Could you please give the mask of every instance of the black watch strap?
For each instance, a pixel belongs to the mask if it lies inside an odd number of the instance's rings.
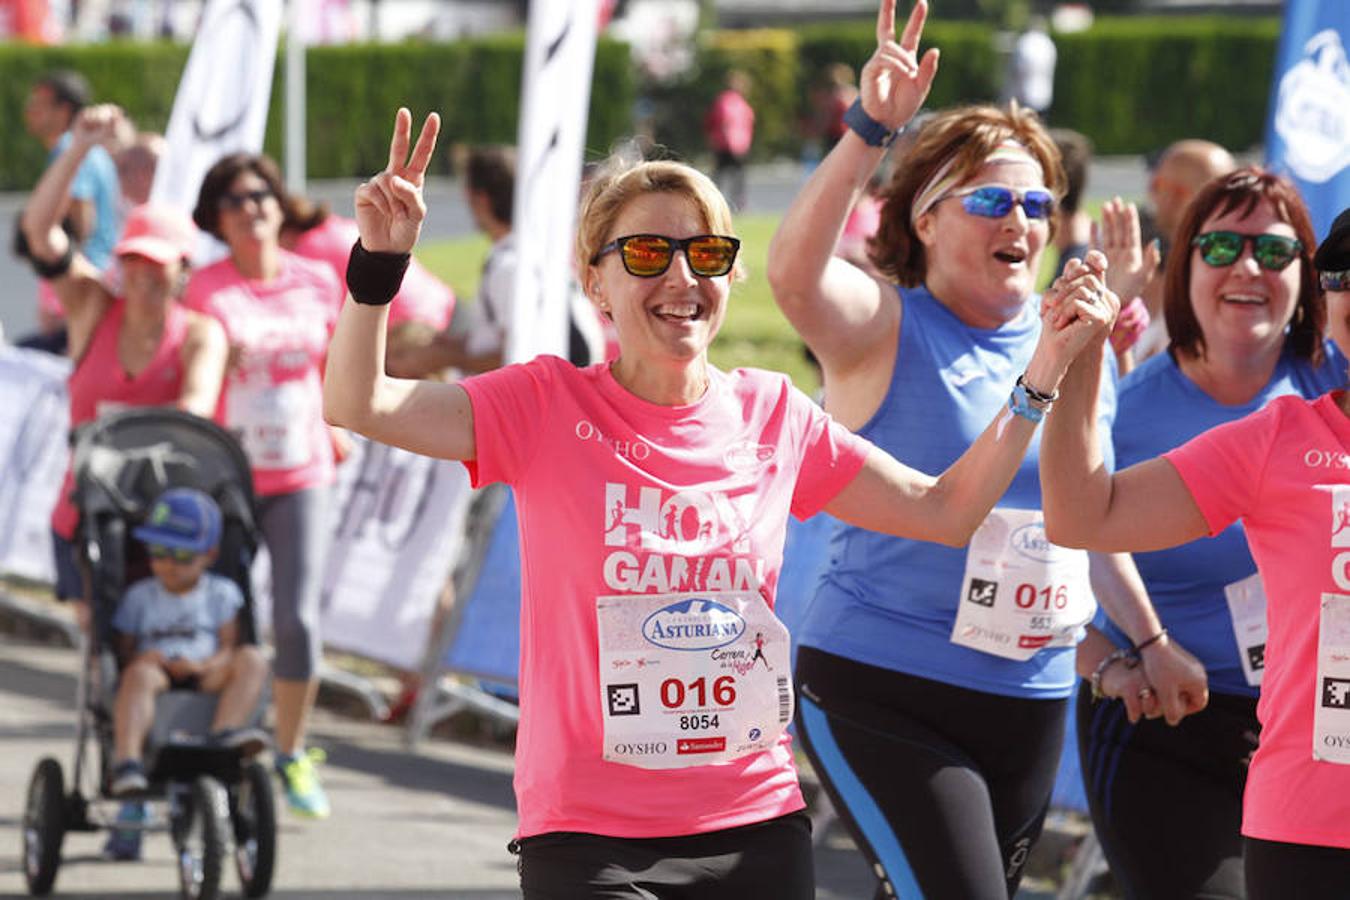
[[[865,112],[858,97],[844,114],[844,123],[860,137],[867,144],[874,147],[889,147],[904,128],[888,129]]]

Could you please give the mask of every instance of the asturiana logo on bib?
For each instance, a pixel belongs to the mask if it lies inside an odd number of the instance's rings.
[[[1051,562],[1059,548],[1046,538],[1043,522],[1035,522],[1023,526],[1015,530],[1011,536],[1010,541],[1012,548],[1020,554],[1029,558],[1044,562]]]
[[[746,631],[746,624],[739,613],[727,606],[707,598],[692,598],[666,606],[649,615],[642,625],[643,636],[651,643],[664,648],[685,651],[702,651],[724,646],[739,639]]]

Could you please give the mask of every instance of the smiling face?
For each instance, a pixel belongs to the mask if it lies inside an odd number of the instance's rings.
[[[253,245],[276,244],[284,216],[280,203],[265,180],[254,172],[246,169],[240,172],[231,182],[228,190],[219,200],[219,229],[221,238],[230,247],[233,254],[237,254]]]
[[[927,262],[926,284],[932,293],[969,325],[992,329],[1016,317],[1033,290],[1042,254],[1049,237],[1049,219],[1029,219],[1021,205],[1016,203],[1008,214],[998,219],[975,216],[964,209],[960,198],[949,195],[915,221],[915,231],[924,245]],[[1021,192],[1044,187],[1042,174],[1036,166],[1025,162],[987,163],[960,188],[998,184]]]
[[[1203,334],[1207,352],[1246,354],[1267,352],[1282,345],[1286,328],[1294,313],[1299,292],[1303,261],[1297,258],[1282,270],[1272,271],[1262,268],[1255,259],[1251,242],[1246,241],[1237,260],[1229,266],[1215,267],[1202,262],[1199,248],[1191,248],[1189,296],[1193,312]],[[1262,201],[1246,216],[1239,210],[1209,216],[1198,230],[1200,234],[1215,231],[1231,231],[1243,234],[1272,234],[1296,238],[1295,227],[1281,219],[1272,204]]]
[[[181,260],[166,265],[138,254],[127,253],[120,256],[122,278],[121,283],[122,293],[129,303],[163,307],[175,296],[181,280],[182,266]]]
[[[682,366],[703,360],[725,317],[731,276],[703,277],[692,273],[685,253],[677,250],[667,271],[653,278],[640,278],[627,273],[618,252],[609,252],[587,270],[587,293],[601,311],[611,316],[618,334],[622,361],[626,365]],[[639,195],[624,207],[605,236],[604,243],[625,235],[654,234],[680,239],[707,233],[711,230],[695,202],[679,193],[659,192]]]

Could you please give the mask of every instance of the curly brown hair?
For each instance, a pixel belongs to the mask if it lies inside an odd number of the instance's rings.
[[[958,107],[935,115],[925,123],[897,167],[884,193],[880,227],[868,246],[869,257],[884,275],[909,288],[923,283],[927,276],[926,252],[910,220],[916,194],[948,160],[954,160],[951,172],[959,185],[975,175],[998,145],[1010,138],[1021,143],[1042,167],[1046,185],[1059,201],[1065,192],[1066,180],[1059,151],[1034,111],[1013,103],[1007,108],[984,105]],[[1053,237],[1054,220],[1049,223]]]

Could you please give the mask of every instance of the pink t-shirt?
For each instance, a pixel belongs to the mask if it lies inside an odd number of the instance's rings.
[[[755,115],[754,109],[742,95],[734,90],[726,89],[719,94],[705,116],[704,128],[709,147],[716,152],[727,152],[739,157],[747,154],[752,144]]]
[[[689,406],[663,407],[638,399],[615,382],[606,363],[579,369],[552,356],[463,381],[473,406],[477,461],[466,463],[475,486],[501,480],[516,490],[522,562],[521,711],[515,780],[521,837],[561,830],[625,837],[676,836],[760,822],[804,807],[786,734],[770,748],[720,764],[674,769],[645,769],[603,760],[596,597],[725,589],[755,591],[774,604],[789,513],[806,518],[825,506],[858,472],[871,445],[835,423],[781,375],[757,370],[715,371],[705,397]]]
[[[1262,840],[1350,848],[1350,767],[1313,759],[1313,718],[1320,695],[1316,669],[1322,593],[1348,593],[1343,548],[1336,535],[1338,510],[1350,502],[1350,420],[1338,409],[1335,392],[1310,401],[1294,396],[1277,398],[1261,411],[1208,431],[1164,456],[1178,471],[1215,535],[1240,518],[1266,590],[1268,637],[1258,716],[1262,724],[1259,746],[1250,765],[1244,804],[1243,835]]]
[[[267,283],[243,278],[229,258],[194,272],[187,286],[184,305],[214,316],[222,323],[233,353],[216,419],[240,438],[252,465],[255,490],[261,496],[288,493],[331,482],[334,472],[334,453],[328,429],[322,417],[322,366],[345,292],[328,266],[283,251],[280,275]]]
[[[96,326],[85,351],[73,369],[67,383],[72,429],[107,413],[127,408],[174,405],[180,399],[185,374],[182,362],[182,348],[186,338],[189,314],[175,302],[168,305],[163,333],[156,351],[148,364],[133,376],[124,370],[118,355],[117,344],[126,312],[126,301],[118,297],[107,310]],[[73,487],[73,473],[68,469],[52,517],[52,528],[68,540],[73,537],[79,514],[68,498]]]
[[[438,330],[444,329],[450,322],[455,302],[454,292],[414,258],[410,264],[399,291],[391,302],[388,322],[391,327],[410,321],[428,324]],[[293,248],[294,254],[328,264],[341,284],[345,285],[346,271],[350,252],[360,233],[355,221],[331,214],[320,225],[303,233]]]

